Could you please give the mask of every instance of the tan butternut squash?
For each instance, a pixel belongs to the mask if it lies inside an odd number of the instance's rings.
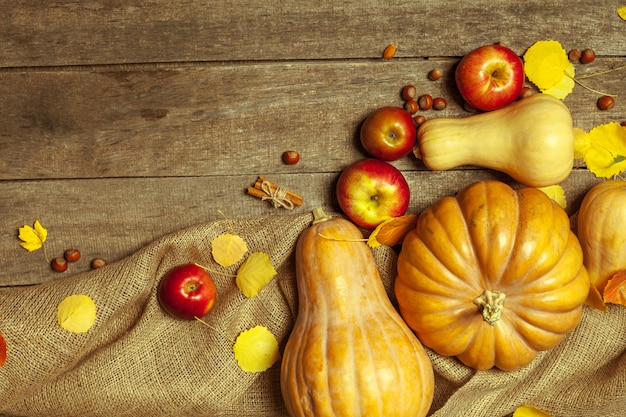
[[[347,220],[339,218],[328,218],[320,211],[316,211],[316,221],[300,235],[296,249],[296,267],[299,302],[297,317],[284,351],[281,368],[281,390],[289,414],[293,417],[412,417],[425,416],[429,410],[434,392],[434,379],[432,365],[422,345],[400,316],[391,303],[383,285],[371,250],[363,240],[363,236],[357,227]]]
[[[584,263],[588,271],[592,287],[588,304],[605,309],[601,299],[608,281],[618,272],[626,269],[626,180],[607,180],[594,185],[586,194],[583,199],[579,211],[577,221],[577,234],[582,247]]]
[[[574,139],[572,120],[569,110],[562,101],[545,94],[535,94],[498,110],[478,114],[463,118],[436,118],[427,120],[418,129],[418,141],[413,152],[430,170],[446,170],[465,165],[470,165],[497,170],[507,174],[519,182],[528,186],[539,187],[557,184],[568,176],[573,167]]]

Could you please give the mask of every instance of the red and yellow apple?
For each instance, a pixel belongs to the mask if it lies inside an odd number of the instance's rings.
[[[465,55],[458,64],[455,73],[455,79],[459,92],[466,102],[478,110],[489,111],[504,107],[519,98],[524,86],[525,77],[523,63],[520,57],[509,48],[501,45],[485,45],[475,49]]]
[[[174,317],[187,320],[192,320],[196,318],[201,318],[210,312],[216,303],[216,297],[217,293],[215,283],[207,271],[198,265],[194,264],[185,264],[177,267],[168,272],[161,280],[158,289],[158,299],[161,306],[165,311]]]
[[[351,221],[357,225],[367,229],[372,229],[388,218],[404,215],[408,208],[410,197],[410,192],[408,184],[402,173],[390,163],[376,159],[368,158],[353,163],[343,170],[338,179],[336,186],[336,195],[340,208]]]
[[[362,125],[360,131],[360,140],[366,152],[373,157],[385,161],[391,161],[399,159],[409,154],[412,150],[416,141],[416,127],[411,114],[402,108],[389,106],[379,108],[370,113]]]

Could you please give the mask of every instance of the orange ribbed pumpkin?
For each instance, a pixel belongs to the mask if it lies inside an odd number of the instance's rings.
[[[296,246],[296,266],[299,303],[297,317],[283,354],[280,379],[282,394],[289,414],[293,417],[422,417],[429,411],[434,392],[434,378],[432,365],[422,345],[391,304],[383,285],[371,250],[363,240],[363,235],[357,227],[345,219],[324,217],[323,213],[316,211],[317,220],[301,234]]]
[[[488,369],[494,366],[504,370],[514,370],[529,364],[539,351],[550,349],[578,324],[589,289],[589,278],[583,263],[581,245],[571,229],[569,218],[563,209],[538,189],[527,187],[515,190],[500,181],[481,181],[468,186],[454,197],[444,197],[420,215],[416,227],[404,239],[398,261],[398,274],[395,284],[395,291],[402,316],[424,344],[442,355],[458,357],[465,364],[476,369]]]

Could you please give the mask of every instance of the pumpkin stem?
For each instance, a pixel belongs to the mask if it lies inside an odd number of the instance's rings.
[[[487,289],[479,296],[474,299],[473,302],[482,314],[485,321],[492,326],[499,320],[504,307],[504,302],[506,297],[504,293],[496,291],[492,291]]]
[[[327,221],[331,219],[331,217],[327,215],[321,207],[320,207],[313,209],[313,224],[316,224],[322,222]]]

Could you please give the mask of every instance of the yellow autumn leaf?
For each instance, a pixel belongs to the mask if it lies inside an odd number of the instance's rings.
[[[543,93],[550,95],[558,99],[562,100],[573,91],[575,84],[574,78],[575,74],[575,70],[574,65],[570,62],[568,67],[563,71],[566,75],[561,78],[555,85],[549,88],[542,90]]]
[[[367,243],[372,249],[383,245],[390,246],[394,246],[402,242],[405,235],[413,228],[414,228],[417,220],[417,216],[413,214],[407,214],[405,215],[391,218],[384,221],[375,228],[368,238]]]
[[[621,6],[617,8],[617,13],[620,17],[621,19],[626,20],[626,6]]]
[[[513,417],[552,417],[551,415],[539,409],[529,405],[523,405],[518,407],[513,414]]]
[[[24,225],[23,227],[19,228],[19,233],[18,237],[23,242],[19,244],[25,249],[31,252],[41,248],[46,240],[47,236],[47,231],[41,224],[38,220],[35,220],[34,227],[28,225]]]
[[[585,154],[586,154],[590,147],[590,143],[588,133],[583,129],[577,127],[573,129],[574,133],[574,159],[583,159]]]
[[[542,91],[550,89],[556,86],[559,82],[563,82],[563,78],[570,78],[565,75],[565,71],[568,70],[569,75],[573,77],[574,73],[566,51],[558,41],[554,40],[541,40],[533,44],[524,54],[524,68],[527,78]]]
[[[277,273],[273,266],[269,256],[263,252],[255,252],[250,255],[239,268],[236,275],[236,283],[241,292],[248,298],[255,297],[271,280]]]
[[[69,332],[76,333],[86,333],[93,325],[96,318],[96,307],[95,303],[89,296],[81,294],[73,294],[63,299],[59,304],[57,310],[57,320],[60,327]]]
[[[566,208],[567,204],[565,193],[563,189],[560,185],[553,185],[549,186],[539,188],[539,190],[543,191],[546,195],[559,204],[562,208]]]
[[[585,153],[583,158],[588,169],[596,176],[602,178],[608,178],[618,174],[626,169],[626,128],[619,123],[615,122],[611,122],[594,127],[588,134],[589,147]]]
[[[227,234],[222,234],[214,238],[212,242],[212,255],[215,261],[221,266],[226,267],[233,265],[241,260],[248,250],[246,242],[239,236],[234,234],[226,233]]]
[[[240,333],[233,346],[234,357],[243,371],[253,373],[262,372],[270,368],[280,357],[278,343],[276,338],[270,330],[263,326],[257,326]]]

